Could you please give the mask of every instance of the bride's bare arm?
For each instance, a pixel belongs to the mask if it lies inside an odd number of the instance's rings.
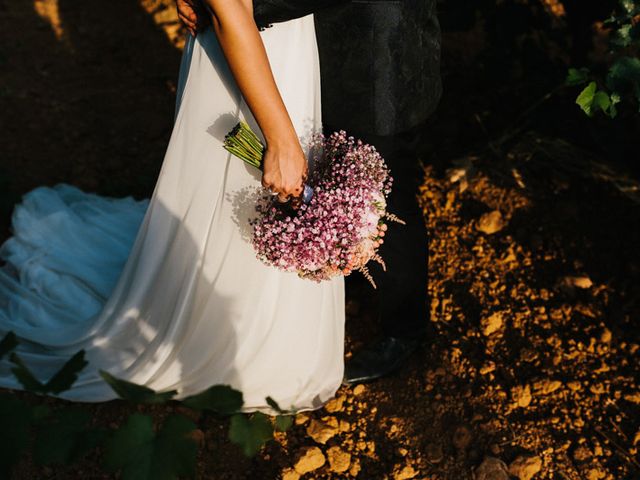
[[[276,85],[262,40],[253,18],[252,0],[205,0],[213,12],[212,23],[225,56],[238,85],[266,140],[267,148],[264,162],[263,185],[277,192],[283,197],[290,195],[298,196],[302,191],[303,177],[306,173],[307,162],[291,120]]]

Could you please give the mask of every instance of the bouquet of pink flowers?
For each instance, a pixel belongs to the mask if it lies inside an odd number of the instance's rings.
[[[392,180],[384,160],[374,147],[348,136],[343,130],[326,137],[317,134],[310,151],[316,152],[312,161],[313,167],[304,196],[304,202],[296,209],[284,209],[275,202],[272,196],[266,195],[256,204],[257,217],[251,221],[253,228],[252,243],[260,260],[283,270],[297,272],[299,276],[317,281],[329,279],[337,275],[348,275],[355,270],[359,271],[376,287],[366,265],[371,259],[385,265],[377,251],[387,230],[386,220],[405,223],[394,215],[386,212],[386,198],[391,190]],[[225,149],[252,165],[261,169],[264,147],[258,137],[242,121],[225,138]]]

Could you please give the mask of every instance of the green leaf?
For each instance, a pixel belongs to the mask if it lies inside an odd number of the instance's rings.
[[[157,436],[153,433],[152,417],[135,413],[131,415],[126,423],[111,436],[105,444],[104,466],[110,471],[115,472],[122,469],[122,480],[173,480],[181,476],[192,476],[195,471],[195,465],[197,450],[197,443],[188,435],[196,428],[195,424],[185,417],[180,415],[169,416]]]
[[[16,347],[18,343],[16,335],[13,331],[9,331],[2,339],[0,342],[0,358],[1,358]]]
[[[84,350],[80,350],[70,358],[52,378],[46,383],[45,388],[47,392],[60,393],[71,388],[73,384],[78,378],[78,373],[89,363],[84,359],[85,352]]]
[[[593,103],[592,107],[594,111],[600,110],[606,113],[608,112],[611,105],[611,101],[609,95],[605,92],[601,91],[597,91],[594,96]]]
[[[609,89],[616,91],[635,90],[640,88],[640,58],[630,57],[620,57],[611,67],[607,79],[607,85]]]
[[[577,68],[570,68],[567,76],[565,81],[566,85],[572,86],[579,85],[586,83],[589,79],[590,71],[586,68],[575,69]]]
[[[174,475],[187,476],[193,476],[195,473],[196,459],[198,446],[195,440],[189,436],[197,428],[195,424],[185,416],[178,415],[168,417],[162,429],[159,433],[155,443],[154,458],[154,473],[149,478],[154,480],[161,478],[175,478]],[[165,472],[174,472],[171,476],[161,477]]]
[[[198,410],[210,410],[222,415],[230,415],[239,411],[244,403],[242,392],[238,391],[227,385],[214,385],[199,393],[181,400],[183,404],[191,408]]]
[[[16,367],[10,368],[16,378],[23,386],[27,391],[45,393],[45,386],[38,380],[35,377],[15,352],[12,352],[10,356],[10,361],[16,365]]]
[[[54,374],[48,382],[44,384],[37,379],[35,377],[22,360],[14,351],[10,356],[10,361],[16,365],[11,370],[17,379],[23,386],[26,390],[38,393],[59,393],[70,388],[77,378],[77,373],[83,369],[88,363],[84,358],[84,350],[80,350],[63,365],[59,371]]]
[[[275,426],[277,430],[282,432],[286,431],[292,426],[294,417],[291,415],[278,415],[275,419]]]
[[[577,99],[576,102],[588,116],[593,116],[597,111],[601,110],[606,113],[608,113],[611,103],[610,97],[606,92],[597,90],[596,82],[594,81],[589,84],[580,94]]]
[[[92,415],[88,412],[74,407],[58,411],[55,415],[42,425],[38,430],[33,452],[35,462],[42,465],[54,463],[67,464],[80,458],[90,450],[98,445],[107,431],[101,429],[95,430],[88,430],[87,425]]]
[[[273,428],[269,420],[268,416],[260,412],[256,412],[250,417],[241,413],[236,414],[231,417],[229,432],[229,439],[234,443],[240,446],[244,454],[249,457],[253,456],[258,453],[263,445],[273,437]]]
[[[175,389],[167,392],[158,393],[154,390],[145,386],[124,380],[116,378],[106,371],[100,370],[99,372],[102,377],[121,398],[135,403],[150,404],[161,404],[165,403],[173,398],[177,392]]]
[[[276,411],[281,414],[285,413],[285,412],[279,405],[271,396],[266,396],[266,401],[269,406]]]
[[[28,444],[29,436],[29,431],[32,419],[32,410],[28,405],[17,399],[9,395],[2,394],[0,397],[0,424],[2,427],[0,430],[0,478],[11,478],[11,471],[15,463],[19,460],[22,453]]]
[[[105,441],[104,466],[109,471],[114,472],[123,469],[123,479],[133,479],[140,480],[148,477],[152,458],[154,434],[151,416],[134,413],[128,417],[127,422],[117,430]]]

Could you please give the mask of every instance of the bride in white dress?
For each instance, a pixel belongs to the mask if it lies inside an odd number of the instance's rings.
[[[228,384],[244,393],[244,411],[273,412],[264,398],[271,395],[283,409],[314,410],[333,397],[343,377],[344,286],[342,277],[318,284],[260,263],[247,239],[248,220],[253,214],[253,193],[267,185],[281,196],[299,191],[305,167],[306,139],[321,128],[319,64],[312,15],[278,24],[258,33],[245,0],[208,0],[215,26],[188,38],[180,70],[175,124],[153,195],[147,201],[99,196],[65,184],[33,189],[14,209],[11,237],[0,247],[0,256],[6,263],[0,270],[0,335],[13,330],[20,341],[16,352],[41,381],[46,381],[73,354],[84,348],[88,363],[71,389],[57,395],[68,400],[94,402],[118,398],[98,373],[101,368],[114,376],[162,391],[177,389],[179,399],[218,384]],[[222,149],[223,136],[240,119],[246,119],[268,144],[265,177]],[[0,362],[0,387],[22,389],[10,370],[12,365],[5,356]]]

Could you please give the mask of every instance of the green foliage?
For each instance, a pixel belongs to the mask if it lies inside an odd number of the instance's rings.
[[[229,432],[229,437],[232,442],[238,444],[246,456],[253,456],[259,452],[264,443],[273,437],[273,427],[267,415],[260,412],[256,412],[250,416],[238,413],[231,417]]]
[[[122,479],[127,480],[170,480],[175,479],[179,476],[192,476],[195,472],[195,464],[197,452],[197,445],[195,441],[189,434],[196,429],[196,425],[189,419],[181,415],[173,415],[167,418],[161,430],[156,434],[153,429],[152,417],[136,413],[129,416],[127,423],[118,429],[105,443],[104,465],[109,472],[122,471]]]
[[[11,369],[13,373],[26,390],[38,393],[60,393],[70,388],[77,378],[77,374],[89,363],[84,358],[84,350],[80,350],[64,364],[58,372],[48,381],[44,384],[38,381],[14,351],[10,356],[10,360],[17,366]]]
[[[10,478],[10,473],[13,466],[19,459],[28,444],[29,436],[29,430],[33,421],[32,408],[16,398],[9,395],[4,394],[0,396],[0,423],[2,427],[0,430],[0,478]]]
[[[229,415],[238,412],[241,408],[244,402],[242,393],[234,389],[227,385],[215,385],[199,393],[181,400],[183,404],[191,408],[198,410],[209,410],[222,415]]]
[[[107,382],[120,398],[134,403],[149,404],[162,404],[173,398],[177,392],[175,389],[167,392],[157,393],[153,389],[127,381],[119,379],[105,371],[101,370],[99,372],[103,379]]]
[[[640,59],[636,56],[640,47],[640,23],[635,20],[640,14],[640,0],[620,0],[619,10],[603,23],[611,29],[610,40],[610,52],[613,59],[604,78],[599,78],[589,68],[570,69],[566,79],[566,85],[575,86],[587,84],[580,93],[576,102],[589,117],[594,116],[597,112],[602,112],[612,118],[616,117],[618,113],[617,105],[624,101],[635,102],[640,108]]]
[[[68,408],[57,411],[54,415],[44,420],[39,427],[38,435],[35,441],[33,455],[36,462],[43,465],[55,463],[68,464],[81,458],[89,451],[98,446],[104,438],[107,431],[103,429],[90,429],[88,425],[92,415],[88,412],[77,408]]]
[[[34,461],[39,464],[68,464],[79,460],[89,451],[100,446],[104,447],[103,467],[109,472],[120,472],[124,480],[168,480],[194,476],[198,446],[192,434],[198,426],[183,415],[170,415],[156,434],[151,416],[135,413],[130,415],[125,424],[113,431],[91,425],[91,413],[76,407],[53,410],[44,405],[30,405],[12,395],[0,394],[0,473],[0,478],[10,478],[12,468],[27,449],[31,448]],[[229,438],[248,456],[255,455],[265,443],[273,437],[274,427],[267,415],[257,412],[250,416],[240,412],[244,402],[242,393],[226,385],[215,385],[199,393],[186,398],[181,402],[189,408],[214,412],[219,415],[230,416]],[[45,383],[39,381],[15,352],[11,352],[18,344],[15,334],[10,331],[0,342],[0,358],[10,352],[10,360],[15,366],[11,371],[25,389],[37,393],[59,393],[70,388],[76,380],[79,372],[87,365],[83,350],[76,353]],[[173,399],[177,391],[158,393],[148,387],[123,380],[101,370],[100,375],[122,399],[135,404],[163,404]],[[275,428],[284,431],[292,425],[292,412],[283,411],[272,398],[268,397],[266,402],[280,414],[274,420]]]
[[[268,405],[280,414],[275,417],[275,426],[278,431],[286,431],[292,426],[293,422],[293,418],[294,412],[288,412],[282,409],[276,401],[272,397],[268,396],[266,399]]]

